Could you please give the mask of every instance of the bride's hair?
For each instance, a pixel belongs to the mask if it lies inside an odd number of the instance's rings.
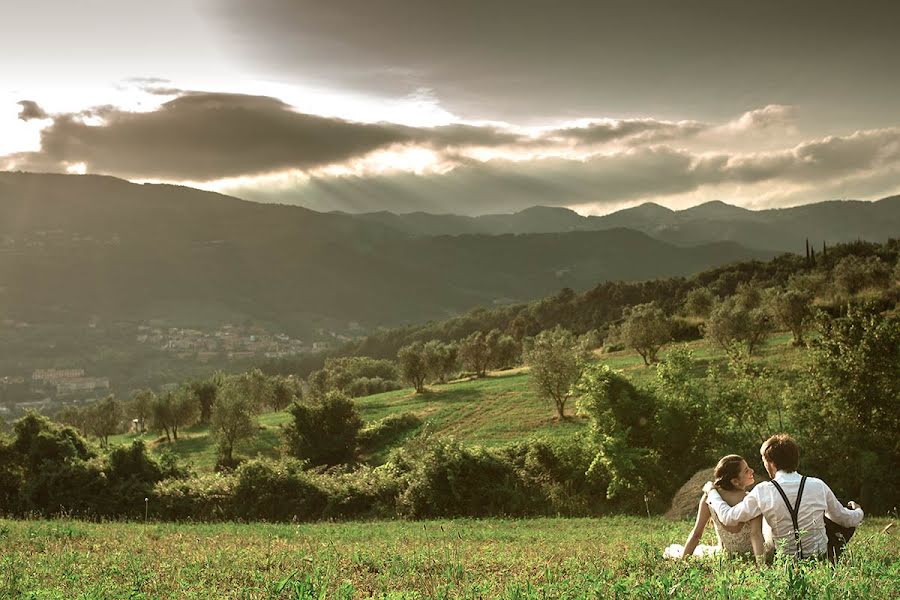
[[[741,463],[745,460],[741,456],[732,454],[721,458],[714,470],[714,487],[732,491],[736,489],[732,482],[732,479],[739,477],[741,472]]]

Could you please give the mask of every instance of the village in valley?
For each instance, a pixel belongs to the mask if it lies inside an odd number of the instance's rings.
[[[112,338],[110,332],[115,331],[120,338],[127,336],[136,352],[157,356],[163,364],[178,364],[199,374],[209,373],[217,369],[230,370],[242,368],[246,365],[323,351],[352,338],[344,334],[317,328],[310,341],[294,338],[283,332],[274,333],[261,326],[248,322],[240,325],[225,324],[213,329],[168,326],[163,322],[150,321],[138,324],[122,323],[104,325],[97,319],[90,319],[86,330],[105,338]],[[117,375],[115,366],[105,366],[94,359],[67,357],[48,361],[22,361],[14,365],[4,364],[0,373],[0,417],[10,421],[29,411],[51,413],[66,406],[88,404],[111,394],[128,395],[137,382]],[[147,372],[139,387],[151,387],[164,391],[178,384],[159,379],[163,374]],[[31,324],[21,321],[6,320],[1,323],[7,331],[25,332],[34,328]],[[348,331],[359,327],[356,323],[350,323]]]

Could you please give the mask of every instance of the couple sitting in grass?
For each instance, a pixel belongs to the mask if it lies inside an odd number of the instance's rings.
[[[763,463],[771,479],[754,486],[754,472],[743,458],[737,455],[729,455],[722,458],[715,468],[715,481],[706,484],[699,506],[696,523],[684,546],[672,545],[665,550],[665,556],[671,558],[712,555],[721,552],[740,555],[754,555],[760,563],[777,551],[794,557],[836,560],[846,542],[863,519],[863,510],[854,502],[850,502],[847,508],[841,505],[832,491],[822,480],[797,474],[800,450],[796,442],[785,433],[770,437],[760,448]],[[719,542],[717,546],[699,545],[706,524],[712,520]]]

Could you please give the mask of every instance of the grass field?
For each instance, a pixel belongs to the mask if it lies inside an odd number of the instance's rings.
[[[837,569],[819,563],[795,570],[786,564],[760,568],[740,559],[713,559],[672,562],[661,559],[661,550],[671,542],[683,542],[691,524],[655,518],[611,517],[600,519],[474,520],[411,522],[326,523],[294,525],[244,524],[181,524],[91,523],[71,521],[0,521],[0,598],[130,599],[171,598],[511,598],[864,598],[872,600],[895,598],[900,587],[900,535],[881,532],[889,521],[877,518],[864,523]]]
[[[572,418],[561,422],[556,419],[554,407],[536,396],[530,387],[526,367],[509,371],[495,372],[485,379],[454,382],[441,385],[429,385],[427,394],[417,394],[410,388],[355,399],[364,422],[372,422],[392,414],[411,412],[422,418],[435,434],[452,436],[465,443],[492,447],[532,437],[563,438],[583,429],[587,422],[576,415],[574,400],[567,407],[567,414]],[[171,443],[161,442],[155,434],[127,434],[110,437],[111,444],[128,444],[135,439],[143,439],[155,452],[168,448],[187,461],[198,471],[211,471],[215,463],[215,445],[205,426],[195,426],[179,432],[179,441]],[[254,438],[238,444],[234,453],[240,457],[278,457],[281,440],[281,426],[288,422],[290,416],[285,411],[260,415],[260,430]],[[754,360],[761,364],[783,368],[796,368],[803,361],[804,353],[790,344],[790,334],[780,333],[769,337]],[[631,351],[597,355],[598,360],[622,372],[636,384],[646,384],[655,378],[655,369],[645,367],[639,355]],[[724,353],[703,340],[687,343],[698,362],[698,377],[702,375],[708,365],[725,361]],[[382,448],[371,456],[376,462],[382,459],[390,448]],[[664,358],[667,349],[659,354]]]

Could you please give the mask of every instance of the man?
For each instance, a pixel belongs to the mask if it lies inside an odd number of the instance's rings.
[[[800,532],[801,558],[823,558],[828,550],[825,517],[845,527],[857,527],[863,519],[863,510],[854,502],[849,502],[849,509],[841,505],[830,488],[822,480],[811,477],[806,478],[798,508],[797,499],[803,477],[797,473],[800,451],[798,444],[787,434],[779,434],[771,437],[761,446],[760,453],[766,469],[772,481],[759,483],[742,501],[732,507],[725,502],[714,488],[708,492],[708,502],[723,524],[730,526],[749,521],[760,514],[764,516],[764,535],[767,541],[774,544],[775,548],[787,554],[798,555],[794,524],[791,511],[796,509],[797,525]],[[779,491],[779,486],[791,505],[790,509]]]

